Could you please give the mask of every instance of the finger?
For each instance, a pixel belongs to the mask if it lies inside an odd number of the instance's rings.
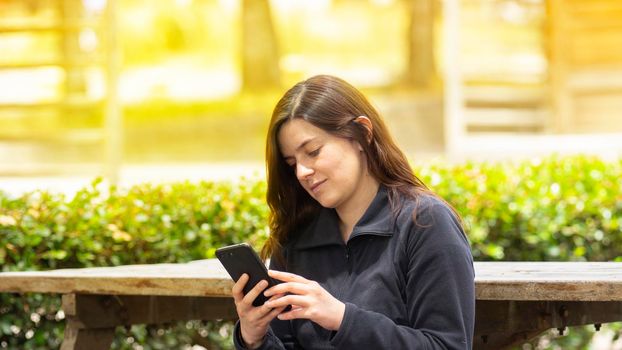
[[[286,294],[278,294],[273,296],[272,296],[267,299],[262,306],[265,306],[267,302],[273,300],[275,300],[279,298],[284,296]],[[269,310],[272,310],[274,308],[272,307],[266,306]]]
[[[309,306],[311,302],[308,297],[304,296],[296,295],[287,295],[280,298],[272,300],[266,302],[265,305],[274,308],[285,307],[288,305],[296,305],[303,308]]]
[[[272,287],[263,292],[265,296],[270,296],[278,294],[285,294],[289,293],[302,295],[303,294],[307,294],[311,289],[310,284],[305,284],[297,282],[285,282],[287,283],[282,283]]]
[[[276,309],[264,303],[258,307],[254,308],[251,312],[252,313],[254,318],[260,320],[258,321],[266,320],[270,320],[277,316],[275,315],[279,313],[286,307],[276,308]],[[272,316],[269,315],[275,311],[277,309],[281,310],[274,315]],[[276,299],[277,296],[273,296],[273,297],[267,300],[267,301],[271,300]]]
[[[263,317],[263,315],[267,314],[273,310],[274,308],[268,305],[267,306],[267,301],[274,300],[278,298],[277,296],[274,296],[270,298],[260,306],[256,308],[260,310],[260,316],[257,317]]]
[[[302,308],[292,308],[290,311],[283,313],[278,314],[277,317],[280,320],[288,320],[304,318],[309,318],[306,314],[306,309]]]
[[[271,311],[262,318],[261,319],[262,322],[269,322],[280,314],[282,313],[285,308],[286,307],[281,307],[277,308],[271,309]]]
[[[256,284],[243,298],[243,302],[250,304],[254,301],[259,294],[268,286],[268,282],[266,280],[262,280]]]
[[[301,276],[294,274],[286,272],[274,270],[268,270],[268,273],[270,277],[277,279],[284,282],[293,282],[306,283],[310,281]]]
[[[269,301],[277,299],[284,296],[286,294],[277,294],[272,296],[267,300]]]
[[[243,294],[243,289],[247,282],[248,282],[249,278],[248,274],[244,273],[233,286],[232,289],[232,295],[233,297],[235,302],[237,303],[241,301],[244,295]]]
[[[263,319],[263,318],[274,310],[274,308],[268,305],[265,305],[268,303],[264,302],[265,303],[255,308],[253,311],[256,314],[253,316],[257,319]]]

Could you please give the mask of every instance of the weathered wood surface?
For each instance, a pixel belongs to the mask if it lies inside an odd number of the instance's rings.
[[[211,320],[220,319],[231,320],[238,319],[233,298],[209,297],[150,296],[135,296],[125,295],[119,296],[103,295],[65,294],[62,298],[62,308],[68,320],[74,328],[94,329],[107,328],[113,328],[120,325],[147,324],[170,324],[177,321],[198,320]]]
[[[182,264],[161,264],[23,272],[0,272],[0,292],[38,292],[63,294],[63,308],[67,315],[67,326],[62,349],[108,349],[115,326],[144,323],[155,324],[194,319],[234,319],[236,315],[230,292],[232,282],[222,265],[215,258]],[[622,321],[622,263],[604,262],[476,262],[476,320],[474,348],[497,350],[518,344],[550,328],[557,328],[562,331],[569,326]]]
[[[32,292],[70,294],[132,295],[177,296],[202,296],[229,297],[233,283],[224,268],[217,259],[209,259],[186,263],[170,264],[128,265],[113,267],[105,267],[70,269],[63,269],[47,271],[11,272],[0,273],[0,292],[15,292],[19,293]]]
[[[562,334],[568,327],[593,324],[597,330],[601,324],[605,323],[622,321],[622,301],[521,301],[477,300],[475,318],[474,349],[490,350],[499,350],[513,345],[517,346],[531,338],[549,329],[555,328]]]
[[[614,262],[477,262],[475,266],[476,274],[476,296],[478,300],[549,301],[622,301],[622,263]]]
[[[120,295],[205,296],[230,297],[231,279],[217,259],[210,259],[180,264],[128,265],[124,266],[23,272],[10,272],[0,273],[0,292],[28,292]],[[622,263],[606,262],[475,262],[477,300],[503,300],[526,301],[530,300],[551,301],[555,300],[582,301],[622,301]]]

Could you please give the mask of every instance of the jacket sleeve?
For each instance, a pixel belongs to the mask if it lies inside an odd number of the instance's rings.
[[[406,261],[401,273],[405,273],[405,294],[408,320],[399,324],[382,314],[363,309],[353,304],[347,303],[343,321],[340,328],[331,340],[331,344],[340,349],[373,348],[382,349],[471,349],[474,326],[475,300],[474,285],[474,270],[469,245],[458,222],[450,209],[443,204],[440,203],[424,208],[418,213],[417,222],[408,231],[409,236],[404,252]]]
[[[270,326],[262,344],[259,349],[262,350],[283,350],[298,349],[299,347],[291,327],[291,321],[283,320],[276,318],[271,321]],[[237,350],[247,349],[244,344],[241,335],[240,323],[238,321],[235,326],[233,335],[234,345]],[[269,268],[275,270],[286,271],[285,267],[278,263],[275,258],[270,260]]]
[[[286,347],[284,343],[275,335],[273,331],[269,328],[265,338],[262,344],[258,349],[263,350],[269,350],[293,349],[290,347]],[[235,348],[239,350],[247,349],[243,341],[242,340],[240,326],[238,321],[235,326],[233,339]]]

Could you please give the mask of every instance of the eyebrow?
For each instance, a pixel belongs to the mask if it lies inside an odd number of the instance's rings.
[[[297,147],[295,151],[297,152],[298,151],[304,147],[309,143],[317,139],[317,137],[312,137],[304,141]],[[283,157],[285,160],[290,159],[294,156],[283,156]]]

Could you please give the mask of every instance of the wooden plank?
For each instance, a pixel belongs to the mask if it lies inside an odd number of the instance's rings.
[[[533,331],[541,329],[559,328],[589,324],[607,323],[622,320],[622,302],[618,301],[599,302],[573,301],[500,301],[478,300],[476,304],[476,318],[475,335],[501,333],[512,331]]]
[[[67,316],[67,324],[65,332],[65,337],[61,350],[83,349],[88,350],[101,350],[110,348],[116,326],[127,326],[135,324],[167,324],[178,321],[223,319],[234,320],[238,318],[232,298],[192,297],[164,296],[143,296],[87,295],[65,294],[63,298],[63,310]]]
[[[24,272],[8,272],[0,273],[0,292],[35,292],[68,294],[73,293],[92,294],[138,295],[206,296],[229,297],[232,281],[220,263],[215,258],[182,264],[129,265],[125,266]],[[539,300],[618,301],[622,300],[622,263],[612,262],[475,262],[477,300]]]
[[[11,272],[0,273],[0,291],[21,293],[30,292],[55,293],[67,294],[71,293],[92,294],[139,295],[211,296],[230,296],[230,290],[233,283],[226,271],[216,259],[212,259],[184,264],[127,265],[127,266],[74,269],[65,269],[49,271]]]
[[[480,262],[475,265],[476,271],[476,295],[478,300],[564,300],[587,301],[622,301],[622,263],[611,262]]]
[[[568,81],[568,86],[575,94],[578,93],[583,94],[593,92],[619,91],[622,90],[622,65],[616,65],[618,66],[613,66],[608,69],[585,69],[575,71]]]
[[[513,127],[518,128],[525,127],[538,128],[543,126],[546,119],[547,113],[545,110],[531,109],[505,108],[486,109],[484,108],[469,108],[465,113],[466,122],[469,128],[481,126],[486,127]]]
[[[493,133],[474,135],[469,135],[457,154],[464,159],[479,160],[483,161],[517,159],[527,160],[536,157],[544,157],[554,153],[561,155],[589,155],[617,159],[622,156],[622,133],[607,133],[583,135],[579,134],[559,135],[552,135],[546,134],[534,135],[511,133]]]
[[[82,175],[91,177],[94,174],[98,174],[102,172],[102,165],[98,163],[43,163],[39,162],[35,163],[29,162],[22,163],[10,162],[7,163],[5,159],[0,159],[0,175],[4,177],[14,177],[19,178],[28,177],[36,179],[40,176],[44,177],[68,175],[75,176]],[[7,150],[11,151],[12,148],[0,142],[0,147],[3,151]]]
[[[494,301],[478,300],[476,306],[476,320],[474,336],[474,349],[498,349],[512,345],[518,345],[548,329],[557,328],[561,333],[565,331],[566,327],[593,324],[598,327],[603,323],[615,322],[622,320],[622,301],[612,302],[540,301]]]
[[[114,338],[114,328],[106,329],[89,329],[77,328],[70,321],[65,328],[64,337],[60,350],[109,350]]]
[[[545,102],[546,89],[542,85],[530,86],[464,86],[464,93],[465,105],[467,108],[480,107],[511,108],[537,108],[545,106]]]
[[[568,12],[578,15],[585,13],[593,12],[604,13],[621,10],[622,8],[622,3],[618,0],[585,0],[571,1],[565,0],[565,7]]]
[[[608,30],[620,30],[622,27],[622,10],[615,16],[603,16],[600,14],[593,14],[591,18],[586,16],[586,14],[581,14],[581,18],[575,18],[572,22],[568,24],[569,29],[575,34],[586,34],[585,31],[591,31],[593,35],[593,31]]]
[[[490,281],[519,281],[538,282],[542,281],[575,282],[590,281],[607,282],[622,282],[622,263],[616,262],[536,262],[532,261],[524,262],[515,262],[498,261],[494,262],[476,262],[477,280],[481,282]]]
[[[584,90],[575,94],[576,116],[576,122],[575,127],[577,131],[587,133],[591,132],[595,133],[612,132],[622,132],[622,85],[617,91],[605,89],[588,91]]]
[[[76,323],[78,328],[113,328],[117,326],[128,326],[134,324],[167,324],[179,321],[223,319],[231,320],[238,319],[233,299],[229,297],[188,297],[166,296],[145,296],[83,295],[69,294],[63,296],[63,311],[72,322]]]
[[[547,330],[548,329],[539,329],[541,330],[529,331],[510,331],[502,333],[485,334],[475,337],[473,343],[473,349],[482,350],[499,350],[512,349],[526,342]]]
[[[598,31],[598,35],[582,35],[574,37],[568,53],[572,66],[581,69],[595,68],[597,69],[604,65],[619,65],[622,60],[622,49],[619,47],[622,42],[622,30],[618,31]]]
[[[35,130],[13,129],[8,128],[4,130],[0,130],[0,140],[3,142],[37,142],[60,143],[90,144],[95,143],[100,143],[104,141],[104,136],[101,129],[91,128],[60,130],[55,130],[54,133],[50,133],[49,130],[45,131],[41,130]]]

